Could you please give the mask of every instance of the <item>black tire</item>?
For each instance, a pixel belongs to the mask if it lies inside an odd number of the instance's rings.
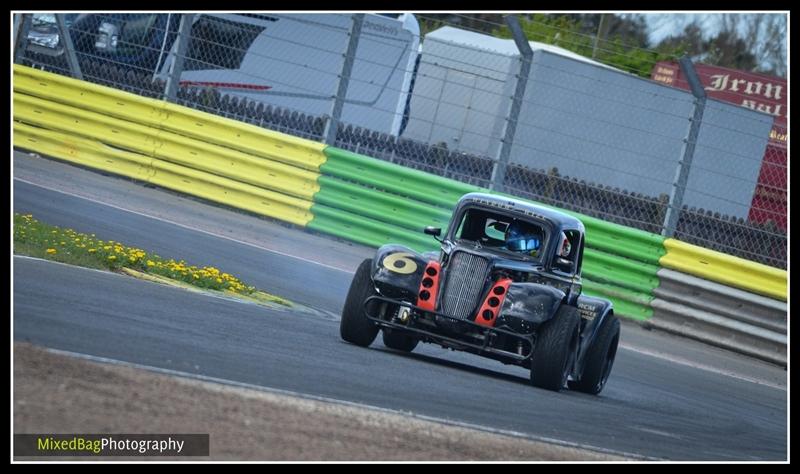
[[[620,323],[615,315],[610,314],[603,324],[595,340],[586,355],[586,359],[582,374],[579,381],[572,381],[568,384],[570,389],[595,395],[600,393],[604,388],[613,366],[618,346],[620,331]]]
[[[365,259],[358,268],[354,276],[345,302],[340,325],[340,335],[343,340],[364,347],[369,346],[374,340],[379,330],[378,326],[366,317],[364,303],[367,298],[376,294],[370,274],[373,259]]]
[[[578,330],[580,318],[577,308],[563,304],[552,319],[544,323],[539,331],[531,363],[531,381],[534,386],[551,390],[559,391],[566,386],[566,382],[573,365],[578,343]]]
[[[383,329],[383,342],[385,346],[392,349],[405,352],[412,352],[419,342],[419,339],[399,332],[388,329]]]

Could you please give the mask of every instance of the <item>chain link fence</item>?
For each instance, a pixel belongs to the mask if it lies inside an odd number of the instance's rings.
[[[724,101],[697,91],[644,78],[549,44],[487,35],[508,25],[486,22],[475,30],[436,18],[436,27],[423,15],[363,15],[357,28],[350,14],[106,14],[66,15],[62,32],[51,15],[37,14],[20,21],[14,61],[150,97],[166,98],[190,107],[335,146],[449,178],[502,191],[786,269],[787,253],[787,145],[786,110],[756,107],[757,92],[785,102],[786,89],[767,80],[740,82]],[[699,68],[699,81],[710,91],[721,80]],[[430,31],[420,34],[420,22]],[[333,136],[325,135],[335,123]]]

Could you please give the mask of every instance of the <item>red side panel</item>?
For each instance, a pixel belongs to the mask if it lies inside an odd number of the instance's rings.
[[[512,282],[511,278],[501,278],[493,285],[478,312],[476,315],[474,322],[480,325],[489,327],[493,327],[503,303],[509,287]]]
[[[435,311],[435,306],[437,299],[440,278],[441,272],[440,263],[436,261],[429,261],[425,268],[418,293],[417,306],[429,311]]]

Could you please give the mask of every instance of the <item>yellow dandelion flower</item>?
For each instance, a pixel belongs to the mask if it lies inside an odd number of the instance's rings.
[[[45,251],[49,254],[54,254],[58,251],[57,250],[53,248],[49,248]]]

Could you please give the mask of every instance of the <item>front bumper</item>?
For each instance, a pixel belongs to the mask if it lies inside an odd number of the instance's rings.
[[[470,321],[458,319],[436,311],[430,311],[409,303],[394,299],[381,296],[371,296],[364,301],[364,309],[366,316],[381,327],[412,333],[417,336],[455,349],[467,350],[480,354],[489,354],[511,359],[517,362],[525,361],[531,357],[533,349],[534,333],[523,334],[503,329],[484,326]],[[387,320],[370,313],[371,302],[382,302],[401,306],[412,309],[408,319],[405,323],[395,319]],[[503,337],[517,342],[518,352],[511,352],[496,346],[497,342]],[[460,329],[460,334],[456,334],[451,330],[455,327]],[[447,328],[437,325],[438,320],[444,322]]]

